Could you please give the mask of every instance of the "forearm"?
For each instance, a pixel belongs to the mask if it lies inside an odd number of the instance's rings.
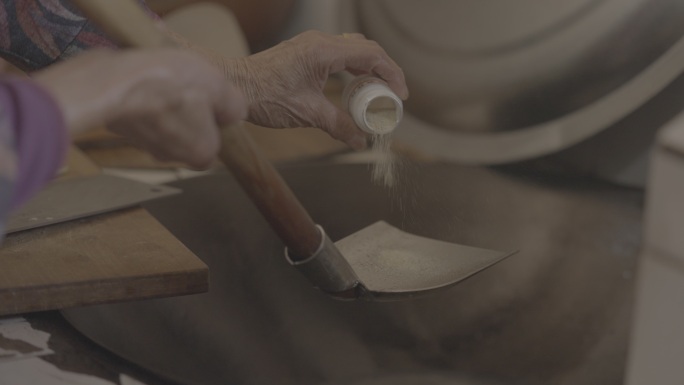
[[[32,71],[40,69],[58,61],[71,57],[85,50],[92,48],[106,47],[111,48],[117,46],[104,33],[86,18],[67,0],[0,0],[0,56],[25,71]],[[144,5],[144,0],[137,1]]]

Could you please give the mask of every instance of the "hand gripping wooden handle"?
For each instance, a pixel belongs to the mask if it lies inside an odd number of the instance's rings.
[[[303,260],[313,255],[322,243],[322,235],[309,215],[272,165],[262,154],[249,136],[239,124],[223,128],[221,133],[222,145],[219,158],[230,170],[265,218],[287,246],[290,258],[294,260]],[[72,0],[88,17],[98,25],[113,39],[123,46],[138,48],[149,48],[175,46],[175,42],[165,35],[133,0]]]

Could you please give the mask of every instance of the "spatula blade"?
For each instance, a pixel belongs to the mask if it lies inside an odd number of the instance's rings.
[[[411,234],[401,230],[383,221],[379,221],[338,241],[336,245],[350,265],[367,291],[364,295],[374,298],[406,297],[452,285],[477,273],[515,253],[491,250],[445,242]]]

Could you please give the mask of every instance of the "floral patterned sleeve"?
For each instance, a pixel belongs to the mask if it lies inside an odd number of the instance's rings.
[[[25,71],[31,71],[39,69],[58,61],[72,56],[86,49],[97,47],[115,47],[114,43],[109,39],[91,22],[87,19],[67,0],[0,0],[0,56]],[[157,18],[145,5],[144,0],[137,0],[153,18]]]

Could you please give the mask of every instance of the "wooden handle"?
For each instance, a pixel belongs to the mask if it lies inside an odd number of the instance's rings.
[[[302,260],[312,256],[321,244],[322,236],[309,215],[273,166],[262,154],[242,127],[235,125],[221,129],[222,146],[220,157],[288,248],[291,259]],[[133,0],[72,0],[89,18],[97,24],[112,38],[123,46],[139,48],[151,48],[176,45],[162,32]]]
[[[233,174],[277,234],[288,248],[290,260],[305,260],[316,252],[322,241],[322,235],[316,227],[315,223],[277,171],[261,152],[244,129],[238,125],[222,128],[222,147],[220,153],[220,158]]]

